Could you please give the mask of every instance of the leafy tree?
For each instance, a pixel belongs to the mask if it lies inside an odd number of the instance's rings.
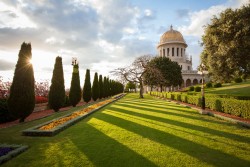
[[[244,74],[249,76],[250,72],[250,41],[249,43],[250,35],[250,3],[246,6],[241,7],[243,8],[233,10],[229,8],[222,12],[219,16],[215,16],[211,19],[211,23],[205,27],[205,32],[202,38],[202,44],[204,48],[201,56],[202,62],[207,68],[210,74],[213,81],[220,82],[229,82],[235,78],[239,77]]]
[[[83,100],[87,103],[91,100],[92,94],[91,87],[90,74],[90,70],[88,69],[86,70],[85,81],[83,89]]]
[[[94,79],[92,89],[92,99],[95,101],[99,98],[100,94],[100,92],[98,80],[98,76],[97,71],[94,76]]]
[[[20,118],[19,122],[24,122],[25,118],[29,116],[32,112],[35,106],[35,102],[34,81],[35,83],[34,77],[34,73],[32,64],[30,63],[31,57],[32,59],[31,44],[29,43],[24,43],[26,42],[22,43],[21,48],[19,52],[18,58],[12,83],[10,90],[10,95],[7,102],[8,104],[8,108],[11,115],[15,118]]]
[[[155,85],[160,86],[162,92],[162,87],[165,86],[167,87],[172,86],[176,86],[181,85],[182,81],[181,68],[176,61],[175,63],[168,58],[166,57],[160,57],[158,56],[154,58],[148,63],[148,66],[151,67],[147,69],[158,69],[158,70],[160,73],[161,74],[157,73],[157,70],[154,70],[146,71],[145,76],[144,74],[145,79],[149,84],[151,86]],[[150,81],[150,80],[154,80],[155,81]]]
[[[151,56],[146,56],[148,55],[144,56],[143,56],[136,58],[134,62],[129,67],[119,68],[112,72],[113,73],[118,76],[127,81],[130,81],[135,83],[139,83],[140,89],[140,98],[143,98],[143,76],[149,66],[147,66],[148,62],[151,60]]]
[[[49,92],[49,105],[55,112],[59,111],[60,108],[63,107],[65,100],[65,93],[64,76],[63,71],[62,58],[58,56],[57,55],[54,67],[53,74],[51,82],[51,84]]]
[[[99,75],[99,87],[100,91],[99,98],[100,99],[104,97],[104,84],[102,79],[102,75]]]
[[[70,90],[69,95],[69,100],[72,106],[74,107],[80,102],[81,98],[81,92],[80,81],[79,72],[79,68],[78,64],[74,65],[73,64],[73,69],[72,78]]]
[[[130,81],[126,84],[126,89],[134,89],[136,93],[136,87],[135,83],[134,83]]]

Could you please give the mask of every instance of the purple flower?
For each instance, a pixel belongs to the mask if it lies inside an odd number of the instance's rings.
[[[5,155],[9,153],[8,152],[12,151],[13,149],[14,151],[14,148],[8,147],[0,147],[0,157]]]

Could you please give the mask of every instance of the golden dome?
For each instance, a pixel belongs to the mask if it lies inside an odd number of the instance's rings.
[[[166,43],[182,43],[186,45],[187,45],[182,35],[179,31],[173,30],[172,25],[170,26],[170,30],[166,32],[161,36],[160,41],[158,46],[159,46]]]

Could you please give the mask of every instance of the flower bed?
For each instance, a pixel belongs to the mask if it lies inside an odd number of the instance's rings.
[[[110,99],[103,101],[97,103],[89,106],[79,111],[74,112],[70,114],[66,115],[62,117],[57,118],[53,120],[39,125],[23,131],[23,135],[30,136],[53,136],[67,128],[72,125],[83,119],[89,115],[93,113],[103,107],[111,103],[112,102],[117,100],[124,96],[126,94],[121,94],[116,96],[115,96]]]
[[[14,145],[0,144],[0,165],[5,162],[18,155],[28,149],[28,146]]]

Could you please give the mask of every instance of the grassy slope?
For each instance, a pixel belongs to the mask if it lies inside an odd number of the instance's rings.
[[[223,87],[217,88],[213,88],[205,89],[207,93],[214,94],[224,94],[229,95],[246,96],[250,96],[250,80],[246,81],[248,82],[237,83],[223,84]]]
[[[28,137],[20,135],[20,131],[51,118],[48,118],[5,129],[0,129],[0,141],[5,143],[26,144],[30,146],[29,150],[3,165],[4,166],[107,166],[208,166],[250,166],[250,131],[238,126],[212,117],[200,115],[194,110],[171,103],[146,96],[146,99],[137,99],[138,95],[130,94],[119,101],[104,108],[90,117],[82,121],[53,137]]]

